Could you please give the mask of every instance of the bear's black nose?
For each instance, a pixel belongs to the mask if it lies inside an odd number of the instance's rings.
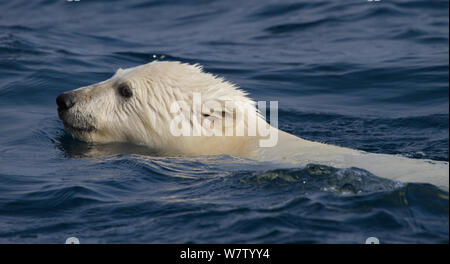
[[[70,93],[62,93],[64,94],[60,94],[56,99],[56,102],[58,106],[61,110],[67,110],[71,108],[75,103],[75,99],[73,95]]]

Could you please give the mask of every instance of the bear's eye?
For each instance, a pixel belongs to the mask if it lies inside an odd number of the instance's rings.
[[[126,84],[121,84],[118,89],[119,92],[121,96],[122,96],[126,98],[127,98],[131,97],[133,93],[132,92],[131,88]]]

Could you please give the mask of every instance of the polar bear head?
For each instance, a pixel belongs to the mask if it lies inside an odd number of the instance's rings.
[[[225,80],[203,72],[201,66],[174,62],[164,62],[156,61],[147,64],[127,69],[120,69],[108,80],[61,94],[57,97],[58,113],[66,130],[78,139],[88,142],[106,143],[113,142],[128,142],[140,145],[145,145],[154,150],[172,154],[242,154],[252,148],[255,137],[243,136],[229,136],[235,134],[236,129],[246,129],[248,117],[261,119],[255,108],[255,104],[244,92]],[[184,126],[191,132],[180,136],[179,130]],[[195,128],[199,128],[200,133],[195,134]],[[195,124],[200,123],[200,128]],[[231,123],[225,121],[231,119]]]

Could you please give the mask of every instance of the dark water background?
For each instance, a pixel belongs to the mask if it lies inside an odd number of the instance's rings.
[[[84,243],[236,243],[362,243],[369,236],[376,236],[384,243],[449,243],[449,193],[427,184],[401,184],[382,179],[358,169],[339,170],[312,165],[305,168],[282,168],[227,156],[215,157],[169,158],[147,156],[140,147],[117,145],[98,146],[77,141],[65,132],[57,117],[55,99],[59,93],[109,78],[117,68],[139,65],[156,59],[200,63],[207,71],[223,76],[247,90],[255,100],[279,100],[280,128],[305,138],[369,151],[448,161],[449,157],[449,1],[412,0],[371,2],[363,0],[341,1],[259,1],[92,1],[68,2],[63,0],[21,1],[2,1],[0,9],[0,243],[63,243],[68,236],[76,236]]]

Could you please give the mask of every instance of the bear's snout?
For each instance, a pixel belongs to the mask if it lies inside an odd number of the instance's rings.
[[[56,98],[56,102],[58,106],[59,110],[67,110],[74,106],[76,101],[75,100],[75,96],[71,93],[62,93]]]

